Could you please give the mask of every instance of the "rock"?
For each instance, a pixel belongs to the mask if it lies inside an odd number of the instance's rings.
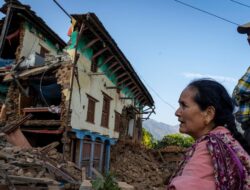
[[[134,190],[134,187],[133,186],[128,184],[125,182],[118,182],[118,186],[123,190]]]
[[[85,180],[81,183],[80,188],[79,190],[94,190],[92,189],[92,185],[90,181],[90,180]]]

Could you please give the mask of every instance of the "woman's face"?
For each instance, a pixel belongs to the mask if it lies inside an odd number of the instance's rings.
[[[183,90],[183,91],[180,96],[179,101],[179,107],[174,114],[178,117],[178,121],[180,122],[180,127],[179,131],[182,133],[188,134],[189,135],[196,139],[200,137],[208,132],[210,128],[207,126],[206,117],[206,110],[204,111],[201,110],[198,105],[194,100],[194,96],[195,96],[197,92],[196,88],[188,87]]]

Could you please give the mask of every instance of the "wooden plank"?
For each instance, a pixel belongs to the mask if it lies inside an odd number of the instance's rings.
[[[49,162],[45,162],[45,167],[52,173],[58,176],[63,177],[61,178],[70,183],[78,183],[78,181],[72,177],[69,173],[59,168],[58,168],[50,163]]]
[[[107,47],[104,48],[100,50],[92,56],[91,60],[93,61],[95,58],[99,56],[106,51],[110,49]]]
[[[39,126],[37,127],[42,126],[60,126],[61,124],[61,120],[29,120],[25,122],[25,124],[24,122],[22,126]]]
[[[117,76],[117,80],[118,80],[124,76],[127,75],[126,79],[127,78],[131,78],[130,77],[127,72],[126,72],[122,73],[122,74]]]
[[[3,190],[9,190],[9,189],[8,185],[0,184],[0,189]]]
[[[113,68],[120,63],[116,61],[114,62],[109,66],[108,65],[108,70],[112,70],[112,68]]]
[[[97,38],[91,41],[83,48],[82,47],[82,51],[84,51],[88,48],[89,48],[97,42],[101,40],[98,38]]]
[[[98,66],[98,67],[102,67],[101,66],[106,64],[114,58],[114,56],[111,56],[109,57],[99,65]]]
[[[9,179],[12,181],[14,182],[12,183],[17,183],[19,181],[23,183],[38,183],[53,184],[58,184],[60,183],[52,179],[46,178],[38,178],[23,176],[8,175]]]
[[[111,76],[113,74],[122,68],[119,64],[118,67],[111,71]]]
[[[32,117],[32,114],[28,114],[27,116],[23,117],[19,120],[13,124],[12,122],[12,124],[8,124],[4,126],[1,130],[1,132],[6,133],[4,134],[8,134],[12,132],[18,128],[19,126]]]
[[[124,83],[128,81],[129,80],[133,80],[130,78],[125,78],[116,84],[119,86]],[[124,70],[124,72],[125,72],[125,71]]]
[[[40,67],[37,67],[33,69],[28,69],[21,72],[20,73],[16,73],[16,78],[23,78],[31,76],[37,75],[53,68],[55,68],[62,64],[62,62],[58,62],[58,63],[52,65],[48,65]],[[12,73],[9,73],[11,74],[6,75],[3,80],[5,82],[7,82],[13,80]]]
[[[50,145],[45,146],[40,149],[40,153],[45,154],[46,154],[51,150],[58,146],[60,143],[58,142],[53,142],[49,144]]]

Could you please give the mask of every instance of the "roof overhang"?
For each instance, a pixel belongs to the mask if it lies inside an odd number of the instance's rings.
[[[85,46],[90,47],[94,47],[96,49],[92,58],[92,61],[94,61],[100,56],[106,56],[102,64],[106,64],[108,69],[111,71],[111,74],[116,74],[117,84],[118,88],[122,89],[123,88],[129,88],[133,93],[135,98],[139,101],[141,105],[145,106],[154,107],[154,102],[152,97],[149,92],[140,79],[130,63],[109,34],[103,25],[94,13],[89,13],[85,14],[75,14],[71,15],[77,20],[77,28],[80,28],[80,24],[84,24],[84,28],[82,36],[86,36],[90,38],[90,42]]]
[[[1,12],[6,15],[8,7],[10,7],[15,15],[21,17],[28,22],[32,23],[33,24],[42,32],[47,36],[48,36],[51,41],[55,44],[58,44],[60,49],[62,49],[67,45],[51,28],[47,25],[43,19],[37,16],[35,12],[30,9],[30,6],[26,5],[24,5],[17,0],[5,0],[6,3],[0,8],[0,12]]]

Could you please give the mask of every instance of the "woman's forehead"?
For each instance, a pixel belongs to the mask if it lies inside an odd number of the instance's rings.
[[[185,88],[182,92],[180,98],[189,98],[193,99],[193,98],[197,93],[197,89],[193,87],[188,86],[188,87]]]

